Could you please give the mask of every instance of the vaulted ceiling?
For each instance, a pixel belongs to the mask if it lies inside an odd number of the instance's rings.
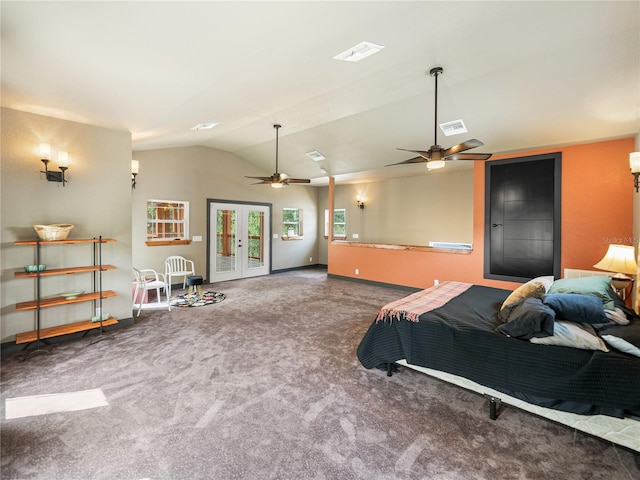
[[[279,147],[280,172],[324,184],[322,168],[342,182],[393,176],[427,174],[423,165],[383,167],[414,156],[395,147],[426,149],[434,143],[434,80],[427,72],[435,65],[445,68],[438,84],[438,122],[463,119],[469,132],[447,138],[438,130],[438,143],[445,148],[475,137],[486,144],[471,151],[499,153],[636,135],[640,129],[640,2],[494,2],[486,1],[254,2],[184,1],[162,2],[1,2],[2,106],[132,132],[134,151],[198,144],[232,152],[256,167],[256,174],[272,174],[275,166],[275,123],[281,124]],[[356,63],[339,61],[332,57],[363,41],[385,46],[382,51]],[[192,131],[190,127],[203,122],[220,122],[211,130]],[[305,152],[320,151],[327,159],[314,163]],[[448,162],[446,169],[468,167],[471,162]]]

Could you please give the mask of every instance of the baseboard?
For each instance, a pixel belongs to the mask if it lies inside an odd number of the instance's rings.
[[[394,284],[369,280],[345,276],[333,274],[328,274],[328,277],[333,278],[355,282],[365,284],[378,286],[398,289],[413,292],[417,292],[423,290],[422,288],[411,287],[403,285]]]
[[[272,270],[271,273],[273,274],[299,270],[308,269],[323,269],[327,270],[328,266],[323,264],[310,264],[312,265],[307,265],[301,266],[282,269]]]
[[[92,338],[97,330],[90,330],[86,332],[80,332],[46,339],[46,344],[51,345],[58,344],[73,339],[78,339],[84,336],[88,339]],[[32,344],[16,344],[14,340],[0,344],[0,354],[2,355],[11,354],[23,351],[27,354]],[[112,325],[108,327],[104,327],[104,331],[108,332],[122,328],[125,328],[133,325],[134,321],[133,317],[128,317],[130,318],[118,319],[118,324]]]

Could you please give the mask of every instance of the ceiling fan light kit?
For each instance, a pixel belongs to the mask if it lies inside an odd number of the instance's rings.
[[[290,184],[306,184],[310,183],[310,179],[300,179],[292,178],[285,173],[278,173],[278,132],[281,127],[278,123],[273,125],[276,130],[276,158],[275,173],[269,177],[250,176],[246,176],[246,178],[255,179],[261,181],[254,184],[270,184],[272,188],[281,188]]]
[[[437,144],[437,140],[438,118],[437,114],[438,108],[438,78],[443,72],[443,67],[432,67],[429,73],[435,78],[435,98],[434,121],[434,144],[427,150],[418,150],[398,148],[398,150],[408,151],[419,155],[419,156],[400,162],[386,166],[426,162],[429,170],[445,167],[445,161],[466,160],[480,161],[486,160],[493,155],[489,153],[462,153],[467,150],[484,145],[481,141],[474,139],[469,140],[446,149]],[[461,120],[447,123],[457,125],[453,128],[456,129],[462,124],[462,128],[466,128]]]

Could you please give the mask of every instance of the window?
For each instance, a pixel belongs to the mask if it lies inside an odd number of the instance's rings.
[[[334,213],[333,234],[334,238],[346,238],[346,209],[334,209]],[[325,211],[325,229],[324,236],[328,238],[329,222],[329,211],[327,208]]]
[[[147,200],[147,241],[175,240],[184,239],[188,239],[189,234],[188,223],[188,202],[159,200]]]
[[[298,237],[302,237],[303,233],[302,228],[302,210],[295,208],[283,208],[283,231],[282,236],[289,238]]]

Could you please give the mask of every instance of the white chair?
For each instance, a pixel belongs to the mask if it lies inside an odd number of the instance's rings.
[[[172,277],[183,277],[183,289],[186,288],[186,282],[187,276],[195,275],[194,261],[188,260],[181,256],[170,256],[165,259],[165,275],[169,290],[168,295],[171,296]]]
[[[139,270],[133,267],[134,276],[135,274],[136,285],[133,296],[133,309],[137,309],[137,316],[139,316],[143,306],[145,309],[150,308],[167,309],[171,311],[169,288],[164,275],[152,269],[143,269]],[[148,290],[156,290],[156,302],[148,303],[144,303]],[[161,293],[162,288],[165,291],[166,301],[162,301]]]

